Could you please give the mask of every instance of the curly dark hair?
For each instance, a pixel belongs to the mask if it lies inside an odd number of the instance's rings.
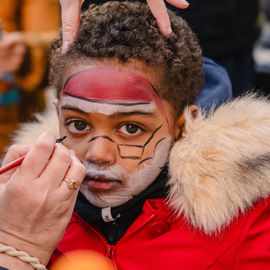
[[[51,61],[51,68],[50,75],[51,83],[57,90],[58,98],[63,84],[62,79],[66,66],[77,62],[84,61],[90,58],[99,59],[117,57],[119,61],[124,63],[132,59],[138,60],[150,67],[162,70],[162,75],[159,79],[159,85],[154,85],[161,98],[167,100],[173,107],[175,111],[175,115],[178,116],[182,113],[185,106],[193,103],[196,96],[203,86],[204,76],[202,69],[202,59],[201,50],[196,37],[183,19],[171,12],[169,12],[172,28],[172,32],[168,37],[164,37],[158,29],[157,23],[150,10],[147,5],[139,2],[122,2],[112,1],[101,5],[91,5],[81,16],[80,28],[77,35],[76,39],[65,54],[61,53],[62,42],[61,33],[59,38],[53,41],[52,46],[53,51]]]

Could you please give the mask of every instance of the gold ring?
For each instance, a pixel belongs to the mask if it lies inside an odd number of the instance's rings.
[[[66,177],[64,181],[68,184],[68,188],[71,190],[77,189],[78,188],[77,181],[73,179],[74,180],[71,180],[67,178]]]

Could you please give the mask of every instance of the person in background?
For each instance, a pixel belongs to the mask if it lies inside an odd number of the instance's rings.
[[[60,7],[57,0],[0,0],[0,20],[1,24],[0,47],[0,131],[0,156],[3,152],[5,146],[9,144],[9,136],[16,127],[19,122],[30,120],[34,112],[42,110],[45,106],[44,90],[48,83],[48,74],[50,45],[51,39],[57,35],[60,24]]]

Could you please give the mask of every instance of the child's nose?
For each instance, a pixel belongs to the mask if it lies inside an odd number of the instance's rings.
[[[96,164],[103,165],[111,165],[115,163],[116,159],[117,146],[115,142],[108,137],[106,136],[97,136],[97,137],[90,139],[88,143],[88,150],[87,155],[86,157],[88,161],[91,161]]]

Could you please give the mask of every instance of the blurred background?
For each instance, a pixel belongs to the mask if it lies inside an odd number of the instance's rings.
[[[254,64],[255,82],[255,89],[261,90],[264,94],[269,95],[270,93],[270,0],[262,0],[260,4],[261,4],[258,23],[260,27],[260,34],[254,45],[253,50],[253,54],[255,65]]]
[[[32,119],[35,112],[42,111],[46,105],[45,90],[48,85],[48,73],[49,65],[50,45],[51,39],[57,36],[60,25],[60,8],[58,0],[0,0],[0,18],[1,22],[0,45],[0,155],[2,155],[6,146],[10,144],[10,138],[14,130],[17,130],[19,124]]]
[[[58,35],[60,24],[60,8],[58,0],[0,0],[0,18],[1,22],[0,43],[0,156],[4,153],[14,131],[18,128],[20,124],[34,119],[34,114],[43,110],[47,103],[51,103],[51,98],[54,94],[52,90],[48,90],[48,77],[50,46],[51,40]],[[227,69],[232,83],[234,96],[238,96],[249,91],[257,91],[268,96],[270,92],[270,0],[189,0],[190,6],[187,10],[179,10],[167,4],[168,8],[173,10],[186,19],[189,24],[198,37],[203,50],[203,55],[212,59]],[[85,0],[82,8],[85,9],[91,3],[101,4],[107,0]]]

